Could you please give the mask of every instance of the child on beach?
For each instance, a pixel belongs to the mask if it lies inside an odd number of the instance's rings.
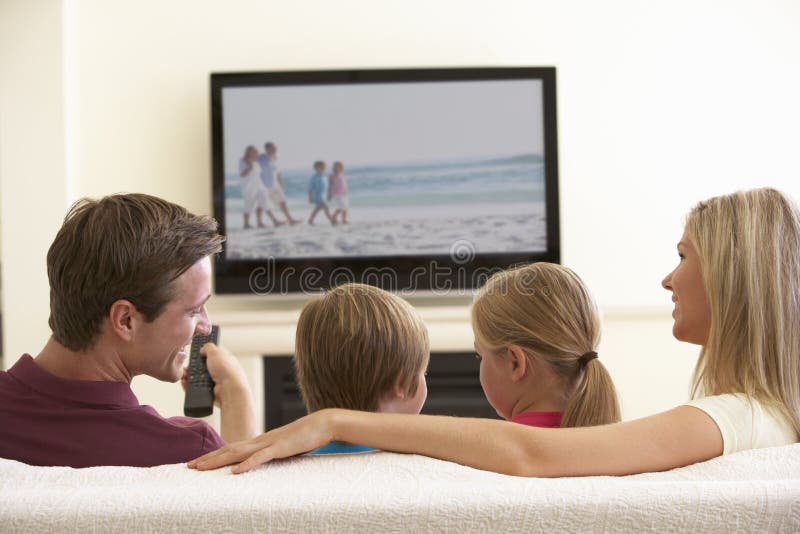
[[[330,290],[320,299],[311,300],[302,310],[297,325],[294,360],[297,381],[309,414],[325,408],[344,408],[375,412],[419,414],[427,395],[425,375],[429,358],[429,344],[427,330],[418,313],[404,300],[386,291],[368,285],[349,283]],[[373,449],[332,442],[311,453],[320,454],[369,451]]]
[[[309,184],[309,203],[314,204],[315,206],[308,220],[308,225],[313,225],[314,217],[322,210],[332,225],[337,225],[331,216],[327,205],[323,199],[324,185],[323,176],[325,169],[325,163],[322,161],[317,161],[313,163],[314,174],[311,178]]]
[[[348,224],[347,218],[347,214],[349,206],[347,180],[344,174],[344,167],[342,163],[338,161],[333,163],[332,172],[329,179],[328,201],[333,203],[335,209],[332,216],[333,222],[338,222],[338,216],[341,215],[343,224]]]
[[[601,425],[620,421],[620,412],[615,388],[607,370],[597,358],[596,348],[600,337],[600,325],[596,306],[580,278],[567,268],[552,263],[535,263],[494,274],[481,290],[471,310],[476,352],[480,362],[480,381],[487,399],[501,417],[512,422],[541,427],[572,427]]]

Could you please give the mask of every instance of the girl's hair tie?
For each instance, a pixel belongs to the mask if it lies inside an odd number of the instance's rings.
[[[578,362],[581,366],[585,366],[588,362],[599,357],[596,351],[591,351],[584,354],[579,358]]]

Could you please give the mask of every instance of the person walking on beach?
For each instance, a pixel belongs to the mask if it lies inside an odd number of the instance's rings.
[[[264,154],[259,155],[258,161],[262,168],[261,177],[263,183],[267,190],[268,196],[271,202],[282,211],[290,225],[298,224],[301,221],[292,217],[288,210],[286,199],[284,193],[284,186],[281,174],[277,165],[277,148],[275,144],[271,142],[266,142],[264,146],[265,150]]]
[[[264,227],[262,220],[262,213],[265,208],[268,214],[275,222],[271,212],[267,208],[267,193],[260,179],[261,167],[257,161],[258,153],[257,149],[251,145],[246,148],[245,153],[239,163],[240,187],[243,200],[243,225],[244,229],[252,228],[250,221],[250,214],[255,210],[258,228]]]
[[[315,172],[310,179],[309,188],[309,203],[314,204],[315,206],[308,220],[308,224],[313,225],[314,218],[320,211],[324,211],[326,216],[333,226],[337,224],[332,218],[327,205],[323,199],[323,194],[325,187],[323,177],[325,169],[325,163],[322,161],[316,161],[313,166]]]
[[[342,163],[338,161],[334,163],[332,168],[333,172],[329,178],[328,202],[332,202],[335,208],[332,217],[334,224],[339,222],[337,218],[341,215],[342,217],[341,224],[348,224],[347,215],[349,206],[347,180],[344,174],[344,167]]]

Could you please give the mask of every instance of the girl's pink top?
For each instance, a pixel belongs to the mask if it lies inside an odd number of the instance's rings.
[[[556,428],[560,427],[562,415],[562,412],[525,412],[511,418],[509,421],[530,426],[549,428]]]
[[[330,180],[331,180],[330,191],[332,196],[345,195],[347,192],[347,187],[345,175],[343,174],[335,175],[337,174],[332,174]]]

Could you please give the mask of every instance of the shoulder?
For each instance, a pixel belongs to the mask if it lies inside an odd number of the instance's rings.
[[[201,447],[202,453],[213,451],[225,445],[225,442],[213,428],[209,424],[202,420],[183,416],[176,416],[163,419],[169,425],[177,429],[182,429],[189,433],[197,435],[202,439],[202,443]]]
[[[723,454],[727,454],[748,449],[790,444],[798,442],[798,437],[791,423],[780,410],[742,393],[732,393],[705,397],[692,400],[687,405],[703,411],[714,420],[722,435],[724,447]]]
[[[719,395],[709,396],[693,399],[685,404],[701,409],[710,415],[718,414],[726,416],[731,416],[744,415],[757,412],[760,416],[769,410],[757,400],[743,393],[729,393]]]

